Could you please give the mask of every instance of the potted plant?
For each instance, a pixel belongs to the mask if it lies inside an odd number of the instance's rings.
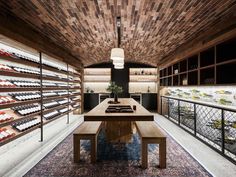
[[[110,82],[110,83],[107,89],[106,90],[112,94],[114,95],[114,103],[119,103],[118,100],[118,94],[123,92],[123,88],[122,87],[115,84],[115,82]]]

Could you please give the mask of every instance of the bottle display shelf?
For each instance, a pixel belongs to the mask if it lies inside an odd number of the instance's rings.
[[[81,101],[81,85],[82,75],[79,70],[61,61],[41,53],[41,55],[33,53],[27,53],[25,50],[21,51],[18,47],[14,49],[13,45],[7,46],[3,46],[6,44],[0,44],[5,49],[0,49],[0,110],[0,146],[1,146],[37,129],[44,125],[57,119],[75,110],[75,106],[80,109]],[[67,121],[69,122],[69,117],[67,117]],[[42,57],[40,61],[40,56]]]

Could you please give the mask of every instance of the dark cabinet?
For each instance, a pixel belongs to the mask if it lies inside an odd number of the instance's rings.
[[[144,106],[147,110],[152,111],[157,111],[157,94],[153,93],[143,93],[142,96],[142,102],[143,108]]]
[[[89,111],[99,104],[99,94],[97,93],[84,93],[84,109],[85,111]]]
[[[141,103],[143,107],[150,111],[157,111],[157,94],[153,93],[142,93],[141,97],[142,103]],[[84,109],[85,111],[89,111],[93,109],[93,108],[99,104],[99,94],[97,93],[84,93]]]

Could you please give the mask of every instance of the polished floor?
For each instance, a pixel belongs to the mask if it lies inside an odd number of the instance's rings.
[[[173,123],[162,116],[158,114],[156,114],[155,119],[156,122],[173,138],[190,154],[207,170],[214,176],[217,177],[235,177],[236,175],[236,165],[232,163],[228,160],[226,159],[218,153],[214,151],[206,145],[189,134],[185,131],[180,128]]]
[[[71,120],[73,120],[69,125],[65,124],[66,117],[59,119],[52,124],[45,127],[45,140],[43,143],[38,141],[39,139],[39,131],[33,132],[28,136],[23,137],[19,139],[17,143],[11,143],[6,146],[0,148],[0,159],[7,159],[0,161],[0,176],[13,177],[17,177],[25,175],[28,171],[32,168],[48,153],[55,147],[66,137],[83,121],[83,117],[75,115]],[[155,120],[159,126],[163,128],[170,136],[190,154],[211,174],[216,177],[236,177],[236,165],[230,162],[207,146],[199,141],[171,122],[162,116],[155,114]],[[107,166],[110,164],[108,162]],[[154,167],[156,164],[154,162]]]

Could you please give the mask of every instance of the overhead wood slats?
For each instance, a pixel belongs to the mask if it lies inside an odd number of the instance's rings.
[[[12,13],[26,22],[35,30],[51,39],[55,43],[64,48],[71,54],[79,59],[86,65],[109,61],[111,48],[117,47],[117,38],[115,22],[116,16],[121,16],[121,24],[122,22],[121,32],[122,36],[121,41],[121,45],[125,50],[125,61],[140,62],[156,66],[157,64],[162,62],[177,49],[186,43],[194,41],[197,37],[221,22],[223,30],[225,20],[236,12],[236,1],[234,0],[172,0],[12,0],[10,1],[0,1],[0,14]]]

